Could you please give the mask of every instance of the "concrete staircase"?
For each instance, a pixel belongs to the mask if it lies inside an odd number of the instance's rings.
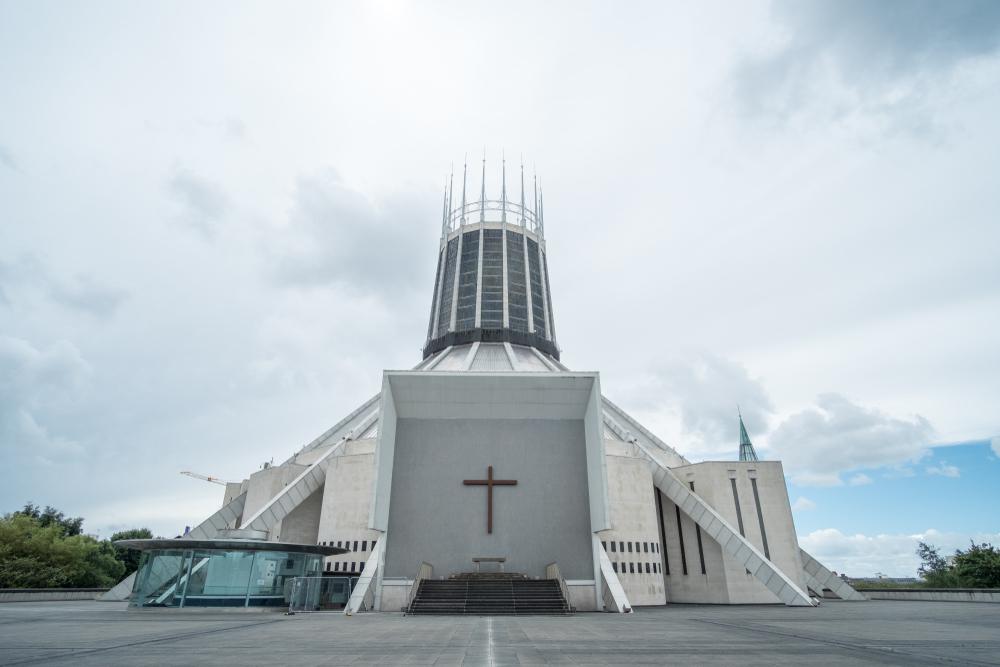
[[[573,613],[561,592],[558,581],[554,579],[536,580],[513,574],[466,574],[443,580],[423,579],[407,612],[413,614],[466,615],[563,615]]]

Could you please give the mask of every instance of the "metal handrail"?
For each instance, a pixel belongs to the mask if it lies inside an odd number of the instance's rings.
[[[480,222],[480,218],[484,218],[486,222],[500,222],[503,218],[502,213],[507,212],[507,224],[516,227],[524,227],[534,233],[538,233],[540,228],[539,219],[535,211],[516,202],[490,199],[482,202],[478,201],[467,202],[464,207],[460,206],[450,211],[448,215],[448,231],[454,231],[460,227],[464,216],[466,224],[474,224]],[[497,217],[491,213],[501,213]]]
[[[432,565],[426,562],[422,562],[418,569],[408,594],[406,607],[406,611],[409,611],[415,597],[421,580],[432,577],[433,569]]]

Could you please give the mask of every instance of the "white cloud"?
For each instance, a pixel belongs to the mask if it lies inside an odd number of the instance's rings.
[[[848,478],[848,484],[852,486],[858,486],[871,484],[873,482],[872,478],[867,475],[863,473],[858,473]]]
[[[75,396],[75,392],[91,369],[76,347],[68,341],[59,341],[46,348],[36,347],[26,340],[0,335],[0,441],[9,453],[47,465],[54,457],[81,453],[81,447],[73,439],[52,431],[40,415],[45,415],[57,405]]]
[[[928,453],[933,429],[927,420],[918,414],[908,419],[889,416],[876,409],[859,405],[838,394],[823,394],[818,397],[815,406],[790,416],[778,426],[768,440],[769,450],[781,459],[796,483],[828,486],[841,484],[839,473],[860,468],[875,468],[918,461]]]
[[[209,238],[213,237],[231,205],[228,197],[221,185],[188,169],[178,168],[172,173],[167,182],[168,195],[181,207],[181,220]]]
[[[861,534],[847,535],[836,529],[831,528],[814,531],[804,536],[799,536],[799,545],[831,570],[851,576],[871,576],[878,572],[897,577],[916,576],[920,562],[915,553],[919,542],[925,542],[941,548],[942,553],[948,553],[960,548],[968,548],[970,538],[977,543],[987,542],[996,543],[1000,540],[1000,533],[980,533],[971,536],[963,533],[947,533],[932,529],[915,534],[887,534],[869,535]]]
[[[778,0],[771,5],[776,25],[783,28],[783,44],[767,53],[746,60],[738,66],[733,78],[743,104],[748,111],[783,116],[810,112],[837,122],[847,122],[861,114],[886,124],[906,122],[913,130],[924,131],[931,125],[930,108],[945,94],[952,79],[995,52],[1000,44],[1000,13],[995,2],[976,0],[953,0],[943,3],[914,3],[903,0],[821,0],[810,2]]]
[[[738,405],[752,441],[767,429],[768,418],[774,409],[760,379],[752,377],[744,366],[731,360],[705,352],[693,352],[686,356],[659,363],[642,383],[636,383],[628,404],[639,407],[651,420],[673,422],[675,431],[664,436],[675,439],[681,452],[696,459],[707,457],[735,458],[739,451]]]
[[[806,511],[810,510],[815,509],[816,505],[815,502],[805,497],[798,497],[791,507],[793,511]]]
[[[936,466],[929,466],[925,468],[925,472],[930,475],[937,475],[952,478],[956,478],[960,477],[960,469],[956,466],[947,464],[946,462],[941,462],[941,464]]]

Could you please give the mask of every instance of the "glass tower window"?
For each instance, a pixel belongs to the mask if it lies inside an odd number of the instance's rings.
[[[441,303],[438,321],[438,335],[442,335],[450,329],[452,301],[454,289],[454,283],[458,246],[458,237],[448,241],[446,252],[445,267],[441,288]]]
[[[537,242],[529,238],[527,242],[528,248],[528,263],[532,304],[532,314],[535,332],[542,336],[546,335],[544,308],[541,280],[541,273],[539,265],[539,250]]]
[[[545,278],[545,282],[546,302],[548,310],[549,319],[552,324],[551,329],[548,336],[550,340],[555,340],[555,335],[554,318],[553,314],[550,285],[549,274],[547,266],[547,255],[543,254],[542,256],[543,262],[543,267]]]
[[[521,233],[507,231],[508,292],[509,304],[508,311],[510,328],[515,330],[524,332],[528,332],[527,311],[527,302],[525,272],[523,237]]]
[[[430,315],[427,334],[427,338],[429,339],[433,336],[434,320],[434,309],[437,302],[441,265],[441,256],[439,253],[439,259],[435,273],[435,278]]]
[[[481,312],[481,327],[486,328],[499,328],[503,326],[503,231],[488,229],[483,231],[483,258]]]
[[[459,285],[456,324],[455,331],[461,331],[471,329],[475,327],[476,293],[478,266],[479,238],[479,231],[463,233],[463,238],[459,277]]]

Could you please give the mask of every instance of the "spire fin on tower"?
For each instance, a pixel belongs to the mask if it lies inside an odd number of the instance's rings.
[[[486,150],[484,146],[482,165],[482,176],[481,187],[480,210],[480,221],[481,223],[485,221],[485,194],[486,172]]]
[[[738,407],[740,438],[739,461],[757,461],[758,459],[742,418],[741,412]]]
[[[463,160],[463,173],[462,190],[461,213],[460,215],[461,225],[464,225],[466,221],[466,192],[467,170],[467,153]]]
[[[506,178],[505,157],[505,153],[502,151],[502,182],[501,205],[501,222],[506,224],[506,208],[507,204],[506,189]]]

